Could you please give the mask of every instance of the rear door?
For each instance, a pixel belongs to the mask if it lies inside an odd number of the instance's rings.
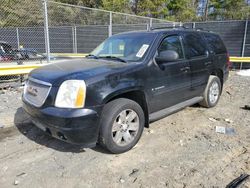
[[[228,75],[229,69],[229,62],[227,50],[222,40],[219,35],[211,33],[204,33],[203,35],[205,39],[207,42],[211,56],[213,62],[213,69],[218,69],[223,70],[223,74],[226,75]]]
[[[206,43],[202,36],[197,32],[186,32],[188,33],[184,33],[184,42],[185,54],[188,60],[190,67],[191,86],[190,90],[192,97],[198,96],[202,94],[206,87],[209,75],[209,70],[212,65],[212,60],[209,56],[209,52],[207,48]]]

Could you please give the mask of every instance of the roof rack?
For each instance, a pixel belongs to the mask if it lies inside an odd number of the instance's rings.
[[[203,31],[212,32],[208,30],[204,30],[204,28],[198,28],[188,27],[183,25],[179,25],[177,26],[170,26],[156,27],[151,27],[150,30],[156,30],[160,29],[158,30],[163,29],[176,29],[180,28],[183,29],[187,29],[199,31]]]
[[[192,29],[199,30],[203,31],[205,29],[203,28],[194,28]]]
[[[182,26],[178,26],[180,25],[176,26],[172,25],[174,26],[170,26],[156,27],[151,27],[150,30],[154,30],[163,29],[168,29],[177,28],[190,29],[188,27],[181,25]]]
[[[206,30],[203,28],[191,28],[194,30],[199,31],[203,31],[213,33],[213,31],[207,30]]]

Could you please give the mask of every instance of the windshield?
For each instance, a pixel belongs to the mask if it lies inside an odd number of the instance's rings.
[[[145,56],[149,48],[153,41],[155,35],[151,33],[129,33],[131,34],[126,34],[116,35],[111,37],[107,39],[102,43],[95,49],[90,53],[90,56],[94,56],[96,58],[108,58],[116,60],[120,60],[126,62],[131,62],[138,61]]]

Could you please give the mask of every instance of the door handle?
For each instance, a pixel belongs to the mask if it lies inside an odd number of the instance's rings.
[[[209,62],[205,62],[205,65],[208,66],[212,64],[212,62],[210,60]]]
[[[188,72],[190,69],[191,68],[187,66],[180,69],[180,70],[184,72]]]

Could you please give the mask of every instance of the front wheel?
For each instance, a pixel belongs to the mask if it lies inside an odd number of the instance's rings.
[[[121,98],[112,101],[105,105],[103,111],[102,116],[100,122],[101,125],[100,130],[100,144],[113,153],[122,153],[127,151],[134,147],[139,140],[143,131],[144,126],[145,122],[144,112],[139,104],[131,100],[123,98]]]
[[[217,76],[211,75],[210,75],[206,88],[203,94],[203,102],[202,100],[199,104],[202,106],[209,108],[216,106],[219,100],[221,92],[221,84],[220,80]]]

